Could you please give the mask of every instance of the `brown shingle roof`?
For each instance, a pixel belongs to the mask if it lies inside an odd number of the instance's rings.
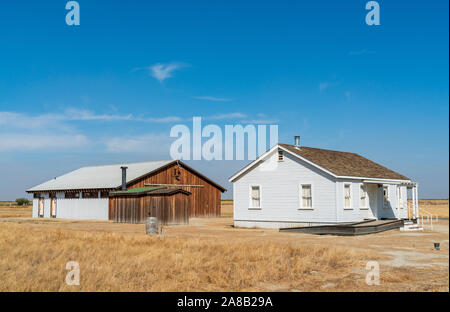
[[[286,144],[279,144],[279,145],[325,169],[339,176],[365,177],[370,178],[390,179],[409,180],[410,179],[357,154],[353,153],[344,152],[321,149],[301,146],[299,150],[295,146]]]

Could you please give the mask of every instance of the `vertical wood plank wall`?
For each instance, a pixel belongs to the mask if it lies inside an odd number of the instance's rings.
[[[179,224],[189,224],[189,218],[190,196],[179,192],[178,194],[165,196],[150,196],[146,195],[137,197],[138,196],[132,196],[110,197],[110,219],[116,222],[129,223],[144,223],[147,217],[157,217],[159,223],[164,225]]]
[[[162,184],[197,185],[205,185],[201,188],[183,187],[176,187],[191,192],[190,201],[191,201],[190,214],[191,217],[219,217],[221,213],[221,206],[220,202],[221,198],[221,191],[213,185],[201,177],[195,174],[189,170],[181,166],[178,168],[176,164],[173,165],[144,178],[141,179],[128,186],[129,188],[144,187],[148,184],[154,184],[158,183]],[[181,172],[177,179],[174,175],[174,170],[175,168]]]

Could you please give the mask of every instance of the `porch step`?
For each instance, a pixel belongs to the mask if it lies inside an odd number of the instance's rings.
[[[417,224],[413,223],[412,222],[408,224],[409,223],[405,222],[403,227],[399,229],[402,231],[422,231],[424,230],[423,227]]]

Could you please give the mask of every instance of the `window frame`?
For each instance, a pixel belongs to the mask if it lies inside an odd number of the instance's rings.
[[[365,184],[360,184],[360,189],[359,187],[360,193],[360,209],[363,210],[368,210],[370,205],[369,206],[368,197],[367,186],[363,185]],[[363,194],[365,195],[364,200],[364,205],[361,205],[362,195]]]
[[[111,192],[107,191],[99,191],[99,198],[104,198],[102,199],[106,198],[109,198],[109,193]]]
[[[307,182],[305,183],[300,183],[298,189],[299,206],[298,210],[314,210],[314,188],[313,183]],[[303,204],[303,186],[310,186],[311,194],[311,207],[304,207]]]
[[[99,192],[97,191],[82,191],[81,199],[98,199],[99,197]]]
[[[343,183],[343,209],[346,210],[353,210],[352,199],[352,184],[350,183]],[[346,186],[349,186],[349,205],[347,208],[346,203]]]
[[[261,210],[262,208],[262,188],[260,184],[250,184],[249,187],[249,210]],[[252,189],[254,187],[258,187],[259,189],[259,207],[255,207],[253,206]]]
[[[404,209],[404,201],[402,191],[402,186],[398,185],[400,186],[397,186],[397,190],[398,194],[397,193],[398,197],[397,195],[398,201],[397,206],[401,208],[399,209]]]
[[[389,186],[384,186],[382,187],[383,203],[383,207],[384,209],[388,209],[389,207]],[[386,194],[385,192],[386,189]],[[386,200],[386,204],[385,202]]]
[[[80,193],[81,192],[64,192],[64,199],[79,199],[81,198]]]

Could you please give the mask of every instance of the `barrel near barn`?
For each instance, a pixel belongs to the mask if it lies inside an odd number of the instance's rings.
[[[158,218],[159,223],[164,225],[181,224],[188,224],[190,211],[190,197],[191,193],[182,189],[170,189],[162,187],[144,187],[140,188],[135,188],[122,191],[111,192],[109,201],[109,219],[116,222],[129,223],[145,223],[147,217],[154,217]]]

